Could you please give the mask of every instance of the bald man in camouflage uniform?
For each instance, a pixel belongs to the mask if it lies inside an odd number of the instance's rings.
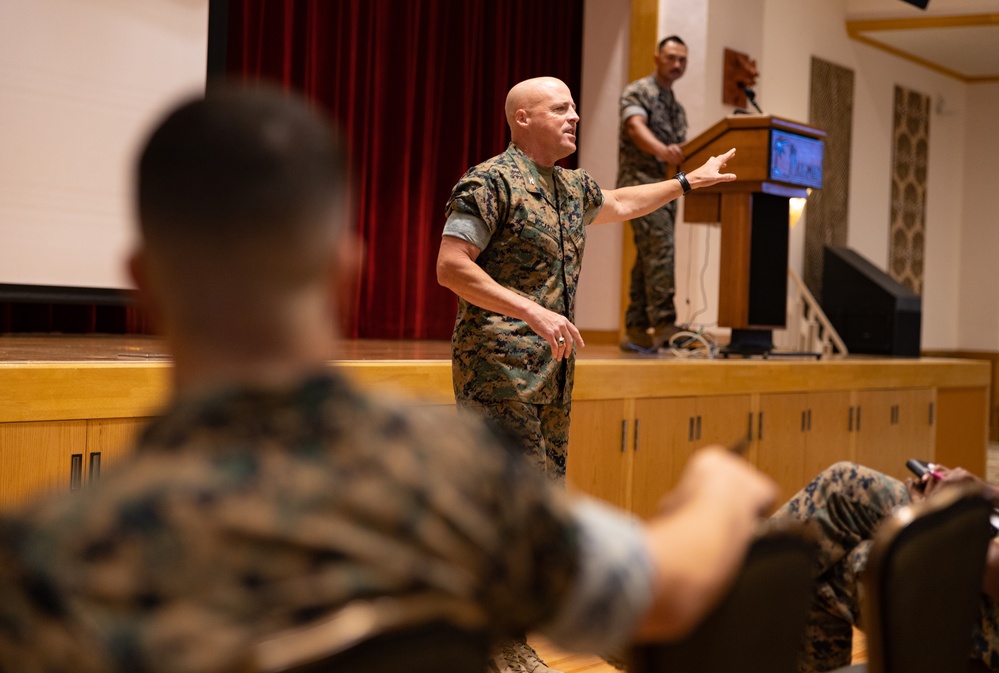
[[[999,491],[960,468],[950,470],[942,466],[934,466],[941,479],[926,474],[922,482],[902,482],[858,464],[840,462],[820,473],[771,517],[770,525],[779,527],[789,521],[801,522],[814,531],[819,542],[816,597],[810,612],[804,653],[799,663],[799,673],[814,673],[833,670],[849,665],[851,660],[853,626],[860,626],[861,574],[866,566],[873,536],[880,524],[898,508],[924,498],[948,484],[973,482],[984,488],[994,501],[999,505]],[[999,671],[999,619],[995,607],[997,578],[999,574],[999,542],[993,541],[988,561],[982,599],[981,616],[973,635],[971,657],[993,671]]]
[[[776,491],[773,483],[718,446],[693,456],[665,515],[647,523],[592,500],[572,497],[533,469],[513,447],[473,417],[456,418],[445,409],[414,408],[360,392],[328,363],[338,356],[337,301],[357,272],[358,248],[348,230],[345,160],[333,135],[305,102],[276,90],[216,89],[171,111],[150,136],[138,161],[137,202],[141,233],[128,267],[173,356],[173,396],[129,457],[84,490],[41,499],[20,512],[0,515],[0,673],[229,673],[258,670],[253,646],[287,628],[321,627],[342,608],[366,599],[403,598],[455,605],[479,615],[490,639],[502,640],[536,629],[569,650],[603,651],[640,638],[677,637],[707,614],[737,571],[755,525]],[[537,670],[538,662],[521,657],[507,662],[523,671]]]
[[[448,205],[450,223],[445,235],[463,218],[476,218],[484,222],[491,236],[476,261],[487,274],[502,286],[518,288],[538,304],[573,321],[576,290],[585,240],[585,227],[593,221],[604,201],[599,186],[585,172],[538,166],[512,144],[506,152],[470,170],[455,187]],[[480,410],[507,428],[521,428],[520,436],[537,451],[529,456],[538,469],[558,483],[564,483],[574,369],[574,357],[552,358],[547,344],[517,321],[494,314],[461,298],[453,339],[453,375],[455,395],[462,407]]]
[[[574,323],[575,298],[588,225],[620,221],[645,214],[678,197],[685,189],[679,180],[661,180],[653,184],[603,191],[583,169],[565,170],[554,164],[576,150],[577,109],[566,84],[553,78],[537,78],[516,84],[508,94],[505,110],[512,141],[506,152],[470,169],[456,185],[448,202],[438,266],[438,279],[459,296],[459,309],[452,341],[454,390],[458,406],[482,413],[525,442],[530,459],[553,481],[564,483],[575,350],[585,345]],[[734,150],[691,172],[688,183],[696,188],[734,179],[734,175],[717,172]]]
[[[505,110],[512,141],[506,152],[469,169],[455,187],[449,199],[437,268],[439,282],[459,295],[459,308],[452,340],[453,385],[458,407],[484,416],[496,427],[522,441],[530,461],[554,483],[565,482],[575,350],[585,345],[574,323],[575,295],[588,225],[623,220],[649,212],[682,194],[683,186],[676,180],[604,192],[584,170],[564,170],[554,164],[576,150],[577,109],[567,86],[557,78],[541,77],[518,83],[508,93]],[[523,640],[500,650],[499,672],[544,673],[549,670]],[[698,187],[735,179],[734,174],[719,174],[734,149],[691,172],[692,184]]]
[[[678,36],[670,36],[661,41],[654,56],[655,72],[627,85],[620,98],[621,114],[617,187],[663,181],[669,165],[679,165],[684,157],[680,144],[686,140],[687,121],[684,109],[676,99],[671,85],[685,74],[688,49]],[[630,276],[629,303],[625,316],[626,336],[621,345],[624,350],[653,351],[664,345],[676,331],[675,284],[675,233],[676,201],[671,201],[649,214],[630,219],[637,254]]]

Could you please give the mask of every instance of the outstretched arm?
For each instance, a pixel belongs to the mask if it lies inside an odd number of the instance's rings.
[[[673,179],[667,179],[660,182],[626,187],[604,191],[604,204],[593,223],[619,222],[648,214],[682,195],[683,190],[679,182]],[[733,173],[724,173],[720,172],[735,153],[734,148],[721,155],[711,158],[702,166],[686,174],[687,179],[693,189],[710,186],[722,182],[734,181],[737,176]]]
[[[472,304],[489,311],[524,320],[533,331],[546,340],[550,347],[554,358],[562,359],[571,355],[574,344],[580,347],[586,346],[576,326],[564,316],[541,306],[535,302],[499,284],[475,262],[480,252],[479,248],[467,241],[451,236],[443,235],[437,263],[438,282]],[[565,341],[559,344],[559,337]]]

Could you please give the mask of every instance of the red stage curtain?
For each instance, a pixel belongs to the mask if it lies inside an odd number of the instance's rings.
[[[504,96],[513,83],[532,76],[549,75],[563,79],[579,99],[583,1],[576,0],[230,0],[227,41],[227,72],[246,80],[270,79],[303,93],[333,117],[344,132],[354,171],[357,227],[366,244],[365,260],[352,312],[345,326],[349,338],[449,339],[456,310],[456,297],[436,283],[435,261],[444,220],[443,210],[450,189],[468,167],[505,150],[509,135],[503,113]]]

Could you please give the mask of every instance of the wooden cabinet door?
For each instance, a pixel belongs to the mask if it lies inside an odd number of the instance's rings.
[[[760,394],[755,427],[756,465],[779,483],[781,502],[785,501],[807,484],[815,475],[837,461],[854,459],[849,422],[852,394],[848,391]]]
[[[904,466],[909,457],[933,461],[935,453],[934,449],[935,437],[935,390],[930,388],[919,388],[898,391],[898,401],[895,414],[895,420],[899,433],[899,452],[897,456],[900,460],[902,468],[900,474],[906,477],[911,475]]]
[[[630,437],[632,431],[626,400],[592,400],[576,401],[572,402],[569,444],[567,460],[567,480],[572,486],[621,508],[627,508],[628,475],[631,463]]]
[[[801,488],[810,475],[806,475],[804,456],[806,449],[808,407],[808,395],[804,393],[777,393],[759,395],[756,446],[756,466],[776,481],[780,489],[778,501],[782,503]]]
[[[856,461],[856,455],[850,430],[849,419],[852,396],[850,391],[810,392],[807,396],[806,419],[807,430],[803,466],[805,484],[824,469],[839,461]]]
[[[905,466],[906,459],[922,457],[913,454],[911,448],[903,445],[904,438],[902,428],[899,422],[903,397],[901,390],[860,390],[855,393],[854,415],[852,419],[857,452],[857,462],[861,464],[899,479],[911,476]]]
[[[904,465],[907,458],[902,458],[903,452],[899,445],[900,433],[893,421],[894,409],[898,402],[897,390],[865,390],[855,392],[854,414],[852,421],[856,446],[857,463],[899,478],[904,478],[906,469]]]
[[[18,422],[0,424],[0,509],[10,509],[23,503],[32,497],[48,493],[67,491],[82,487],[84,478],[84,458],[87,440],[86,421]]]
[[[102,473],[126,456],[132,453],[139,434],[149,422],[149,418],[121,418],[117,419],[100,419],[87,421],[87,450],[84,460],[87,481],[92,484],[98,481]]]
[[[751,395],[728,395],[724,396],[706,396],[696,398],[696,411],[694,447],[699,448],[711,444],[720,444],[724,446],[733,446],[747,435],[751,421],[752,399]]]
[[[988,413],[989,397],[987,388],[941,388],[936,391],[934,460],[950,467],[961,466],[982,478],[986,478],[986,456],[988,436]]]
[[[909,458],[927,459],[934,455],[933,446],[935,435],[932,419],[933,388],[858,391],[855,396],[857,413],[855,431],[857,462],[899,479],[905,479],[911,475],[904,465]]]
[[[635,400],[635,406],[631,503],[630,509],[637,515],[647,518],[655,514],[662,497],[674,487],[685,462],[691,452],[696,404],[694,398],[652,398]]]

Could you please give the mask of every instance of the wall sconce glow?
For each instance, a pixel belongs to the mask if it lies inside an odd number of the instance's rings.
[[[806,200],[806,198],[789,198],[789,224],[790,228],[794,228],[802,216]]]

